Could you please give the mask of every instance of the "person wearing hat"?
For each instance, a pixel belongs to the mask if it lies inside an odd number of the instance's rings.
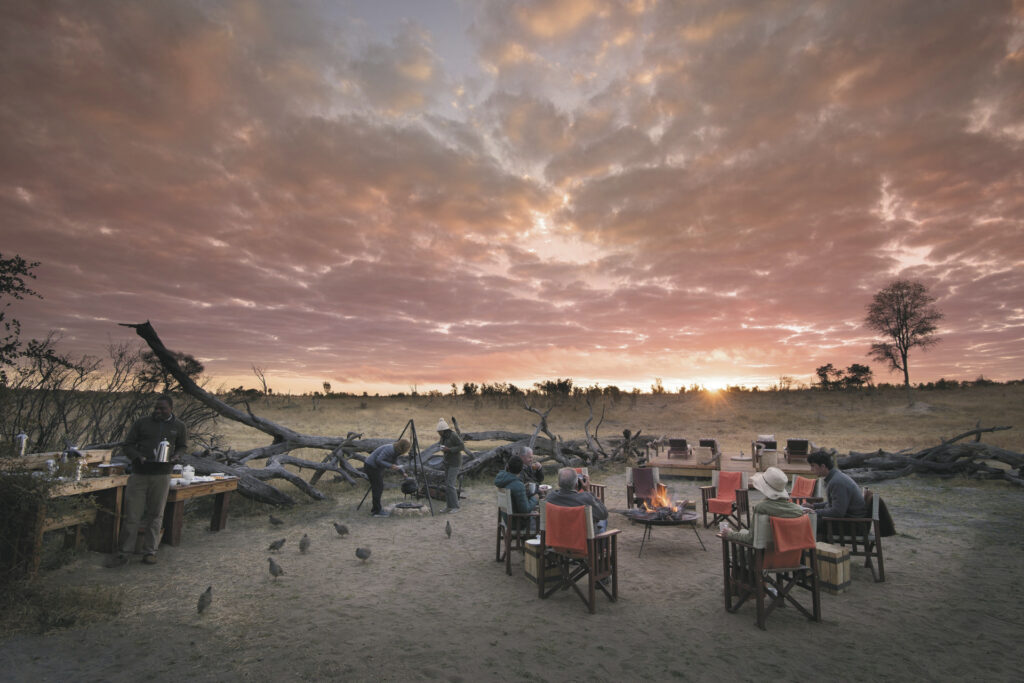
[[[388,516],[382,511],[381,498],[384,486],[383,479],[383,473],[385,469],[389,469],[401,472],[405,472],[397,463],[397,459],[408,451],[411,445],[409,440],[403,438],[393,443],[385,444],[374,450],[369,457],[365,460],[363,470],[370,482],[372,497],[371,515],[375,517],[383,517]]]
[[[762,473],[756,473],[751,478],[751,482],[756,489],[766,497],[754,506],[751,528],[738,531],[730,530],[724,533],[724,537],[730,540],[740,541],[750,543],[753,538],[753,529],[756,525],[756,519],[758,515],[766,515],[771,517],[794,518],[804,515],[806,511],[800,506],[790,501],[786,487],[788,479],[785,473],[777,467],[769,467]]]
[[[462,463],[462,452],[464,445],[460,437],[449,426],[443,418],[440,418],[436,429],[439,434],[439,439],[444,460],[445,470],[445,490],[447,507],[440,512],[445,513],[454,513],[460,511],[459,496],[457,485],[458,476]]]

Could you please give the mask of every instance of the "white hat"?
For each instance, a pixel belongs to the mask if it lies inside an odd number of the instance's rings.
[[[762,473],[757,473],[751,477],[751,482],[755,488],[763,494],[767,499],[789,499],[789,494],[786,490],[786,486],[788,482],[786,474],[780,469],[776,467],[769,467]]]
[[[436,428],[436,432],[442,432],[450,429],[449,425],[446,422],[443,418],[440,418]]]

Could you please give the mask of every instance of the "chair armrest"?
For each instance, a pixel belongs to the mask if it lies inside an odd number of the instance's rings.
[[[599,534],[595,534],[594,539],[595,541],[601,539],[610,538],[621,533],[621,530],[617,529],[609,529]]]
[[[591,483],[587,485],[587,490],[598,500],[604,504],[605,499],[605,493],[607,485]]]
[[[715,497],[717,492],[717,487],[713,486],[701,486],[700,489],[702,500],[708,500]]]

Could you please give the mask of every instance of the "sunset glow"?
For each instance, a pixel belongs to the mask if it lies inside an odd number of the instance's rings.
[[[548,0],[132,3],[8,3],[0,8],[0,207],[1,253],[40,262],[33,285],[44,298],[14,302],[10,309],[29,338],[57,330],[68,353],[104,356],[108,343],[138,340],[116,323],[151,321],[169,348],[200,358],[216,386],[255,385],[251,365],[262,366],[274,391],[380,392],[450,390],[450,383],[510,382],[522,388],[552,378],[648,391],[659,377],[665,390],[810,384],[819,365],[871,364],[877,383],[903,380],[866,356],[874,336],[861,324],[871,296],[898,276],[923,281],[944,313],[938,346],[910,356],[911,381],[1024,378],[1024,103],[1021,8],[1015,4],[967,2],[802,3],[634,2]]]

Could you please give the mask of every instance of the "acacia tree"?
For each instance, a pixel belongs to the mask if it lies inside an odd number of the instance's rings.
[[[880,362],[888,363],[891,369],[903,372],[908,401],[910,400],[910,387],[908,365],[908,355],[911,348],[918,347],[924,349],[937,343],[939,339],[935,334],[938,323],[944,316],[934,305],[935,300],[922,283],[910,280],[897,280],[874,295],[865,320],[866,325],[884,336],[888,341],[872,343],[869,355]]]

